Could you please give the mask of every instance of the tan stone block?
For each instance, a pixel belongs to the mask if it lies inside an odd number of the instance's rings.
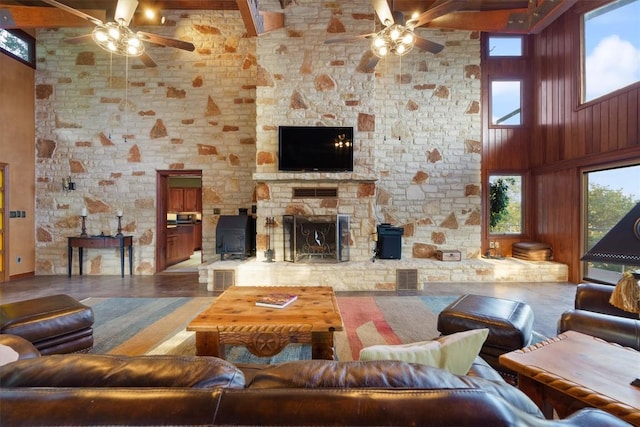
[[[294,109],[308,109],[308,106],[303,96],[298,90],[294,90],[290,98],[290,108]]]
[[[457,219],[454,213],[450,213],[440,225],[440,227],[451,229],[458,229],[459,227]]]
[[[49,84],[39,84],[37,85],[36,86],[36,99],[41,100],[49,99],[49,98],[53,93],[53,86]]]
[[[85,65],[94,66],[95,64],[95,56],[94,52],[85,51],[77,54],[76,59],[76,65]]]
[[[51,159],[57,145],[53,140],[45,139],[38,139],[36,142],[36,154],[37,158],[44,158]]]
[[[127,158],[127,161],[131,163],[140,163],[141,161],[141,156],[140,151],[138,145],[133,145],[129,150]]]
[[[413,258],[420,258],[422,259],[435,258],[437,247],[433,245],[421,243],[414,243],[412,250],[412,254]]]
[[[142,233],[138,239],[138,245],[149,245],[153,244],[153,238],[154,234],[152,230],[149,229]]]
[[[83,165],[80,161],[76,160],[69,160],[70,172],[73,173],[85,173],[86,171]]]
[[[153,140],[154,139],[165,137],[168,135],[167,130],[162,120],[161,119],[157,119],[155,123],[150,132],[150,136]]]
[[[423,171],[418,171],[414,176],[412,179],[412,183],[421,184],[422,184],[428,180],[430,176],[429,175],[429,174]]]
[[[475,210],[470,213],[470,214],[465,222],[465,226],[466,225],[478,226],[481,225],[481,215],[479,211],[480,210]]]
[[[430,151],[427,151],[427,161],[430,163],[435,163],[442,160],[442,155],[441,155],[439,150],[437,148]]]
[[[42,227],[37,227],[36,232],[36,241],[39,242],[51,242],[53,241],[53,237],[51,233],[47,230]]]

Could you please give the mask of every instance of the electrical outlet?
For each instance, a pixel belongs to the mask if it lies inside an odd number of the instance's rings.
[[[496,245],[496,242],[494,241],[490,241],[489,244],[489,248],[491,249],[495,249]]]

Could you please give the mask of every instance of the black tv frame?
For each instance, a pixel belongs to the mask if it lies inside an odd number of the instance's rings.
[[[278,130],[278,170],[286,172],[353,172],[353,142],[354,128],[347,126],[295,126],[281,125]],[[342,147],[336,146],[336,142],[343,142]],[[341,134],[345,137],[340,139]]]

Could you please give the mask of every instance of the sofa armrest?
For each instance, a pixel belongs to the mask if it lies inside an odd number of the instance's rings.
[[[578,310],[584,310],[611,315],[620,317],[633,318],[638,319],[638,314],[624,311],[608,303],[615,286],[609,285],[590,283],[582,283],[577,286],[576,290],[574,308]]]
[[[616,343],[623,346],[640,350],[640,320],[631,319],[583,310],[569,310],[562,314],[558,324],[558,334],[568,330],[572,330],[600,338],[606,341]]]
[[[40,356],[40,353],[34,345],[30,342],[22,337],[10,334],[0,334],[0,345],[4,345],[10,347],[19,354],[18,360],[35,358]]]

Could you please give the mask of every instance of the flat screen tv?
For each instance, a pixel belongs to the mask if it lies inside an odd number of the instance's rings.
[[[353,171],[353,127],[279,126],[279,151],[278,158],[280,171],[316,172],[330,172]]]

